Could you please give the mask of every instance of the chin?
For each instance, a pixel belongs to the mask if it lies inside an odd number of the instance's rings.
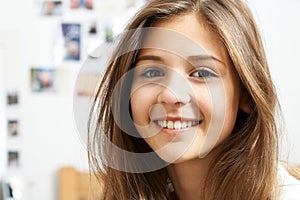
[[[182,152],[170,151],[166,151],[162,152],[157,152],[158,156],[163,160],[168,163],[173,164],[177,164],[187,162],[193,160],[200,159],[199,153],[195,153],[186,152],[182,154]]]

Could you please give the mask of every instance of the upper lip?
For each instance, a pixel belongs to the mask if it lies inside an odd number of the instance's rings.
[[[178,117],[169,116],[165,117],[152,119],[152,121],[164,121],[162,120],[169,121],[201,121],[203,120],[189,117]]]

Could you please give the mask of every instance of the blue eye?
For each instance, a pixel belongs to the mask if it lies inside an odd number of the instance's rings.
[[[206,78],[217,77],[217,75],[209,70],[205,69],[200,69],[198,70],[193,72],[191,75],[193,77]]]
[[[164,73],[158,70],[154,69],[150,69],[148,70],[141,75],[148,78],[160,77],[165,75],[164,74]]]

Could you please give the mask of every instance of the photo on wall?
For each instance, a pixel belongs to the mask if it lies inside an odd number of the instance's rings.
[[[104,20],[102,21],[95,19],[91,19],[93,20],[89,20],[86,24],[87,24],[87,32],[82,33],[87,36],[86,44],[87,54],[90,55],[95,51],[95,49],[105,42],[104,33],[104,28],[101,27],[104,27]]]
[[[19,101],[18,92],[19,91],[13,90],[9,90],[7,93],[7,105],[17,105]]]
[[[88,32],[89,36],[93,36],[97,35],[99,31],[98,32],[98,27],[97,20],[92,20],[94,21],[90,21],[88,25]]]
[[[70,8],[73,9],[83,9],[92,10],[94,6],[93,5],[93,0],[70,0]]]
[[[59,0],[54,1],[49,0],[45,0],[45,1],[40,2],[40,12],[42,15],[49,16],[62,15],[63,13],[63,2]]]
[[[81,24],[79,23],[62,23],[61,25],[63,42],[62,46],[63,60],[66,61],[79,61],[81,58]]]
[[[56,91],[55,86],[54,88],[55,78],[55,70],[52,68],[32,68],[30,73],[31,75],[31,88],[32,92],[52,93]]]
[[[12,168],[17,167],[21,166],[20,165],[20,158],[19,151],[8,151],[8,157],[7,155],[8,161],[8,167]]]
[[[72,89],[74,86],[72,80],[72,70],[65,68],[55,67],[57,68],[36,67],[32,67],[30,70],[30,83],[31,91],[34,93],[39,94],[37,93],[44,94],[64,94],[72,91]]]
[[[104,29],[104,34],[105,42],[113,42],[116,36],[116,33],[114,31],[115,21],[114,19],[107,19],[105,20]]]
[[[16,119],[8,119],[7,124],[8,137],[15,137],[19,135],[19,121]]]

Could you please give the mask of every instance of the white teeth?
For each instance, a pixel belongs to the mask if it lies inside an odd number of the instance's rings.
[[[162,127],[167,127],[167,122],[164,120],[162,124]]]
[[[176,122],[171,121],[161,120],[157,120],[156,123],[162,127],[164,128],[171,129],[175,129],[179,130],[180,129],[189,128],[193,126],[197,125],[201,122],[196,120],[194,121],[174,121]]]
[[[175,121],[174,125],[174,129],[181,129],[181,122],[179,121]]]
[[[168,129],[173,129],[174,123],[172,121],[168,121],[167,126]]]
[[[181,128],[183,128],[187,127],[187,125],[186,121],[183,121],[181,125]]]

